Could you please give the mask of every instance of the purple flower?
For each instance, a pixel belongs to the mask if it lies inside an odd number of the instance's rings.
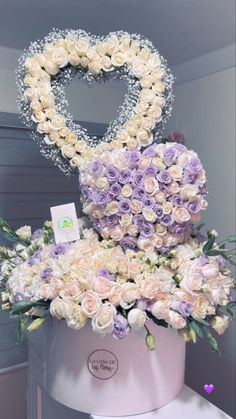
[[[168,137],[168,141],[171,142],[175,142],[180,144],[184,144],[183,145],[187,142],[186,141],[185,137],[181,131],[177,130],[172,130],[169,135]]]
[[[148,208],[154,208],[155,204],[155,199],[153,198],[145,198],[143,201],[144,206]]]
[[[185,235],[185,232],[186,230],[184,225],[176,224],[170,227],[172,228],[170,229],[171,233],[175,236],[180,237]]]
[[[137,214],[133,216],[133,221],[134,225],[140,229],[142,229],[144,224],[145,220],[143,216],[139,214]]]
[[[28,261],[27,261],[30,266],[32,266],[40,262],[40,256],[41,248],[39,248],[33,255],[29,257]]]
[[[197,259],[200,261],[201,266],[204,266],[209,263],[209,259],[207,255],[204,254],[202,255]]]
[[[196,176],[192,173],[185,169],[184,168],[183,176],[181,182],[183,184],[190,184],[194,182]]]
[[[189,211],[190,212],[195,214],[196,213],[200,212],[201,208],[201,206],[199,202],[200,201],[195,201],[197,200],[188,202],[187,207]]]
[[[181,206],[183,205],[183,201],[182,197],[178,194],[175,194],[171,196],[171,201],[174,206]]]
[[[107,216],[105,219],[105,221],[108,227],[112,228],[119,224],[119,220],[117,216],[115,215],[110,215],[112,216]]]
[[[146,167],[145,171],[145,175],[150,176],[156,176],[157,172],[157,167],[154,165],[148,165],[150,166]]]
[[[51,256],[55,258],[62,255],[66,254],[67,250],[68,251],[70,247],[69,243],[61,243],[56,245],[52,248],[51,252]]]
[[[199,186],[198,189],[198,193],[203,196],[207,195],[208,193],[207,186],[205,185],[201,186]]]
[[[124,236],[120,241],[119,243],[121,247],[123,247],[125,249],[129,249],[134,250],[136,246],[136,242],[135,238],[128,236]]]
[[[125,169],[121,171],[120,170],[119,181],[121,184],[125,184],[129,183],[130,179],[131,181],[131,176],[132,172],[131,169]]]
[[[114,197],[119,195],[121,191],[121,185],[120,187],[119,183],[116,183],[112,184],[109,190],[109,193]]]
[[[122,214],[129,213],[131,209],[131,201],[128,199],[122,199],[119,203],[119,209]]]
[[[104,171],[104,167],[100,159],[97,159],[93,161],[90,166],[90,173],[96,176],[100,176],[102,175]]]
[[[114,276],[111,274],[110,273],[108,269],[106,268],[101,268],[97,270],[96,275],[97,276],[98,276],[104,277],[110,280],[114,280]]]
[[[93,199],[96,204],[99,205],[105,205],[108,201],[108,196],[107,192],[103,191],[95,191],[93,195]]]
[[[120,314],[118,314],[115,318],[114,322],[113,331],[112,333],[115,338],[121,339],[125,337],[129,331],[129,329],[128,322],[126,318]]]
[[[180,313],[183,317],[187,317],[192,314],[193,309],[193,305],[189,303],[182,302],[180,305],[179,309]]]
[[[153,224],[149,223],[145,221],[144,222],[142,228],[140,232],[141,235],[145,237],[149,237],[153,234],[155,230]]]
[[[144,189],[145,188],[136,187],[133,192],[133,197],[138,199],[140,200],[144,200],[146,197],[146,193]]]
[[[220,255],[216,257],[216,259],[220,269],[224,269],[226,264],[226,261],[224,257]]]
[[[41,279],[42,279],[48,282],[50,278],[52,273],[52,269],[50,268],[45,268],[41,273],[40,275]]]
[[[141,155],[140,151],[134,150],[132,151],[128,151],[126,154],[126,158],[130,166],[130,167],[134,167],[137,166],[141,159]]]
[[[110,181],[108,182],[114,182],[118,180],[119,176],[119,172],[117,168],[113,165],[108,165],[105,172],[108,180]]]
[[[144,155],[142,156],[149,157],[154,157],[156,154],[156,144],[152,144],[154,145],[149,146],[144,150],[142,154]]]
[[[165,194],[167,197],[170,193],[169,192],[169,189],[165,184],[159,183],[159,190]]]
[[[153,208],[153,209],[155,212],[158,218],[161,218],[163,214],[163,210],[161,205],[157,204],[156,203],[154,207]]]
[[[173,222],[173,220],[171,216],[172,215],[166,214],[164,215],[160,218],[160,223],[165,226],[170,226]]]
[[[93,228],[97,231],[98,231],[104,227],[106,226],[106,224],[105,217],[104,217],[100,219],[95,219],[93,222]]]
[[[147,298],[141,297],[143,298],[140,298],[137,302],[137,308],[138,308],[143,311],[147,310],[150,311],[154,302],[155,301]]]
[[[90,195],[90,190],[88,186],[84,185],[81,186],[81,191],[82,195],[85,200],[89,199]]]
[[[190,173],[194,175],[198,175],[199,173],[202,169],[202,165],[199,159],[200,158],[192,158],[185,167]]]
[[[39,229],[35,231],[32,235],[32,241],[33,241],[43,236],[43,234],[44,234],[42,229]]]
[[[168,171],[164,170],[163,170],[157,175],[157,179],[162,183],[167,184],[171,183],[171,179],[172,180],[170,175]]]
[[[138,170],[133,173],[132,174],[132,180],[134,185],[139,187],[143,186],[145,178],[145,174],[140,170]]]

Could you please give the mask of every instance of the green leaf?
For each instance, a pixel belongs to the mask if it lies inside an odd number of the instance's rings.
[[[49,307],[50,303],[49,301],[39,301],[33,302],[29,300],[26,300],[18,302],[12,306],[11,315],[22,314],[28,311],[33,307],[37,307],[40,308],[45,307],[45,308]]]
[[[198,337],[203,337],[203,334],[202,329],[203,325],[199,326],[195,320],[192,320],[190,323],[191,327],[194,331]]]
[[[209,256],[214,256],[223,255],[223,257],[225,252],[224,250],[216,249],[212,249],[205,252],[205,254]]]
[[[231,235],[227,237],[227,239],[229,242],[233,242],[236,243],[236,235]]]
[[[198,323],[203,324],[201,325],[209,326],[210,324],[210,323],[203,319],[196,319],[198,320],[194,319],[195,322]]]
[[[211,333],[205,326],[204,329],[204,330],[209,342],[210,346],[212,352],[216,352],[216,353],[220,354],[217,342],[216,340]]]
[[[214,245],[215,239],[217,237],[213,236],[210,236],[208,240],[205,244],[203,248],[203,252],[205,253],[211,249],[212,249],[213,245]]]
[[[233,302],[228,303],[226,307],[228,307],[232,308],[236,307],[236,301],[231,301]]]
[[[23,341],[28,327],[31,321],[31,319],[27,317],[21,317],[21,319],[19,321],[17,329],[17,338],[18,344],[22,344]]]

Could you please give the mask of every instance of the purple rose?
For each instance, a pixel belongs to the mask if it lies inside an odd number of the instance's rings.
[[[194,175],[198,175],[202,169],[202,165],[199,159],[199,158],[195,157],[197,158],[192,158],[185,167],[190,173]]]
[[[167,184],[171,183],[172,180],[170,175],[168,171],[164,170],[163,170],[157,175],[157,179],[162,183]]]
[[[136,242],[135,238],[128,236],[124,236],[120,241],[119,243],[121,247],[125,249],[129,249],[134,250],[136,246]]]
[[[199,202],[200,201],[195,201],[197,200],[188,202],[187,207],[190,213],[194,213],[195,214],[199,212],[200,212],[201,208],[201,206]]]
[[[140,151],[134,150],[130,151],[129,150],[126,154],[126,158],[130,166],[133,167],[137,166],[141,159],[141,155]]]
[[[104,172],[104,168],[103,164],[100,159],[97,159],[93,161],[90,166],[90,173],[96,176],[101,176]]]
[[[98,231],[104,227],[106,226],[106,224],[105,217],[104,217],[100,219],[95,219],[93,222],[93,228],[97,231]]]
[[[108,201],[108,193],[104,191],[95,191],[93,195],[93,198],[94,202],[98,205],[102,205],[100,206],[105,205]]]
[[[118,180],[119,176],[119,172],[117,168],[113,165],[108,165],[106,168],[105,172],[108,180],[110,181],[108,182],[114,182]]]
[[[113,228],[117,225],[119,224],[119,220],[117,216],[115,215],[110,215],[112,216],[107,216],[105,219],[106,223],[108,227]]]
[[[131,176],[132,172],[131,169],[125,169],[121,171],[120,170],[119,181],[120,183],[124,185],[125,184],[129,183],[130,179],[131,181]]]
[[[145,175],[143,171],[139,170],[138,170],[133,173],[132,174],[132,180],[134,185],[139,187],[143,186],[145,178]]]
[[[156,144],[152,144],[154,145],[149,146],[144,150],[142,154],[144,155],[142,156],[149,157],[154,157],[156,154]]]
[[[145,221],[144,222],[142,228],[140,232],[141,235],[145,237],[149,237],[153,234],[155,230],[153,224],[149,223]]]
[[[88,186],[84,185],[82,185],[80,189],[83,197],[85,200],[89,199],[90,195],[90,190]]]
[[[144,206],[148,208],[154,208],[155,204],[155,199],[153,198],[145,198],[143,201]]]
[[[141,297],[143,298],[140,298],[137,302],[137,308],[138,308],[143,311],[147,310],[150,311],[154,302],[155,301],[147,298]]]
[[[115,338],[121,339],[125,337],[129,331],[129,329],[128,322],[126,318],[120,314],[118,314],[115,318],[114,322],[113,331],[112,333]]]
[[[165,184],[159,183],[159,190],[165,194],[167,196],[169,196],[170,192],[169,193],[169,189]]]
[[[207,186],[205,185],[201,186],[199,186],[198,189],[198,193],[203,196],[207,195],[208,193]]]
[[[146,193],[144,189],[145,188],[136,187],[133,192],[133,197],[142,201],[143,200],[146,198]]]
[[[209,259],[207,255],[203,254],[204,255],[201,255],[198,259],[202,267],[203,266],[204,266],[209,263]]]
[[[157,167],[154,165],[148,165],[150,166],[146,167],[145,171],[145,175],[148,176],[156,176],[157,172]]]
[[[70,247],[69,243],[62,243],[55,245],[52,249],[50,253],[52,257],[56,258],[56,257],[66,254],[66,253],[69,249]]]
[[[140,229],[142,229],[145,221],[144,217],[140,214],[137,214],[133,216],[133,224]]]
[[[155,212],[158,218],[161,218],[163,214],[163,210],[161,205],[157,204],[156,203],[154,207],[153,208],[153,209]]]
[[[175,142],[180,144],[184,144],[183,145],[187,142],[186,141],[185,137],[181,131],[177,130],[172,130],[169,135],[168,137],[168,141],[171,142]]]
[[[187,317],[190,316],[193,310],[193,305],[189,303],[182,302],[180,305],[179,309],[180,313],[183,317]]]
[[[226,265],[226,261],[224,257],[220,255],[219,254],[216,258],[218,265],[220,269],[220,270],[224,269]]]
[[[175,194],[171,196],[171,201],[174,206],[181,206],[183,205],[183,201],[182,197],[178,194]]]
[[[123,214],[129,213],[131,210],[131,201],[128,199],[122,199],[119,203],[119,211]]]
[[[172,228],[170,229],[171,233],[175,236],[180,237],[185,235],[185,232],[186,230],[184,225],[176,224],[170,227]]]
[[[52,268],[45,268],[41,273],[40,275],[41,279],[45,280],[47,282],[49,281],[52,273]]]
[[[118,196],[120,194],[121,190],[121,185],[120,187],[119,183],[115,183],[113,184],[112,184],[109,190],[109,193],[114,197]]]
[[[160,223],[165,226],[170,226],[173,222],[173,218],[170,216],[172,215],[166,214],[164,215],[160,218]]]
[[[181,183],[185,185],[186,184],[190,184],[194,182],[196,176],[192,173],[185,169],[184,168],[183,176],[181,182]]]

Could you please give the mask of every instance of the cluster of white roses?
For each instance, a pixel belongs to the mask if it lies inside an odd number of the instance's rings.
[[[44,136],[44,142],[48,145],[56,146],[60,149],[63,156],[68,159],[72,167],[78,167],[83,157],[92,157],[99,154],[104,149],[120,148],[126,145],[130,150],[146,146],[152,143],[153,139],[152,130],[162,119],[163,110],[165,106],[166,72],[164,62],[157,52],[153,52],[140,41],[137,37],[126,34],[121,35],[111,34],[104,40],[95,40],[87,35],[77,37],[71,33],[50,43],[45,43],[40,53],[36,53],[26,58],[24,83],[25,87],[24,96],[29,103],[32,113],[32,118],[37,124],[37,131]],[[95,76],[103,72],[110,72],[115,69],[125,67],[133,79],[139,81],[139,96],[130,119],[123,124],[110,144],[102,143],[96,147],[90,147],[81,135],[81,138],[67,127],[66,119],[59,111],[52,88],[52,78],[68,65],[88,71]]]
[[[121,313],[126,314],[122,321],[128,323],[123,332],[119,329],[120,337],[124,337],[129,329],[137,330],[142,327],[151,315],[153,319],[164,321],[173,328],[178,330],[186,339],[188,318],[200,320],[210,316],[212,325],[219,333],[223,333],[228,324],[228,318],[218,315],[217,308],[228,304],[233,283],[229,271],[222,266],[222,261],[216,256],[205,257],[202,253],[203,243],[190,238],[186,243],[178,246],[167,256],[159,255],[155,252],[125,250],[109,241],[99,241],[93,230],[84,230],[82,239],[76,242],[56,245],[52,243],[46,244],[40,234],[33,240],[34,254],[22,246],[17,248],[17,256],[12,253],[1,266],[1,276],[8,278],[4,295],[12,305],[20,301],[51,300],[50,311],[52,316],[65,320],[70,327],[80,330],[90,319],[94,332],[102,334],[112,333],[116,335],[116,322],[120,322]],[[25,238],[29,239],[29,231],[25,228],[17,231]]]

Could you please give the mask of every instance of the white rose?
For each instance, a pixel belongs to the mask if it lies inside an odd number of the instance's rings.
[[[129,305],[134,303],[140,296],[140,291],[138,285],[134,283],[128,282],[123,286],[122,297],[121,307],[126,307]]]
[[[142,328],[146,322],[147,316],[145,312],[137,308],[133,308],[135,309],[131,309],[128,314],[128,322],[131,328],[135,330],[138,330]]]
[[[72,145],[66,144],[65,146],[64,144],[61,148],[62,155],[65,157],[70,158],[74,157],[76,153],[76,151],[74,147]]]
[[[81,307],[82,311],[88,318],[92,318],[97,312],[101,305],[101,301],[97,294],[93,291],[87,291],[83,293],[81,297]]]
[[[137,242],[137,244],[138,248],[146,252],[150,252],[154,250],[154,244],[152,240],[150,239],[145,238],[140,236]]]
[[[83,38],[81,37],[78,42],[77,42],[75,46],[76,50],[80,56],[81,54],[82,56],[86,54],[90,46],[89,40],[87,38]]]
[[[46,60],[45,66],[45,70],[51,75],[56,75],[59,71],[59,66],[54,62],[50,60]]]
[[[98,311],[92,320],[92,327],[94,332],[105,335],[112,332],[114,323],[114,319],[116,315],[116,308],[112,305],[109,303],[105,303],[100,306],[100,307]]]
[[[120,67],[124,65],[125,61],[125,54],[121,51],[117,51],[112,54],[111,59],[112,64],[116,67]]]
[[[156,213],[150,208],[147,208],[145,207],[142,212],[143,215],[146,220],[146,221],[154,223],[156,221],[157,217]]]
[[[50,312],[53,317],[55,317],[60,320],[62,319],[66,319],[68,317],[69,313],[68,304],[66,301],[59,297],[57,297],[51,302],[50,307]]]
[[[181,329],[185,327],[186,325],[186,321],[180,314],[176,312],[171,310],[169,313],[168,320],[168,321],[172,328],[177,329]]]
[[[16,234],[19,236],[21,240],[30,240],[31,238],[31,227],[26,225],[16,230]]]
[[[90,72],[96,75],[100,72],[102,67],[101,66],[100,60],[94,60],[89,63],[88,68]]]
[[[53,62],[57,64],[59,68],[63,68],[64,67],[68,64],[69,58],[68,52],[67,52],[65,48],[61,47],[57,48],[55,48],[52,54],[51,58]]]
[[[69,309],[68,315],[66,319],[66,321],[69,327],[70,327],[77,330],[81,329],[85,325],[87,321],[87,317],[85,315],[82,311],[81,307],[78,303],[72,302],[71,301],[68,305],[68,311]]]
[[[77,52],[75,51],[74,51],[70,53],[68,59],[69,63],[73,66],[78,66],[80,63],[80,58]]]

